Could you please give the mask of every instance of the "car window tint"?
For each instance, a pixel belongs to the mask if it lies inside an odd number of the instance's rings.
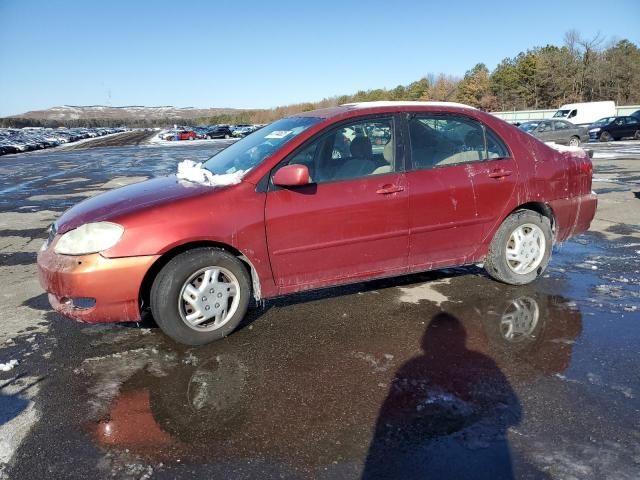
[[[441,115],[418,115],[410,120],[409,126],[413,169],[424,169],[496,158],[502,158],[507,156],[506,148],[492,131],[485,144],[485,129],[481,124],[474,120],[464,117]]]
[[[556,130],[561,130],[570,128],[570,127],[567,123],[559,121],[555,121],[553,122]]]
[[[637,124],[639,123],[637,119],[633,117],[627,117],[626,119],[626,123],[629,124]]]

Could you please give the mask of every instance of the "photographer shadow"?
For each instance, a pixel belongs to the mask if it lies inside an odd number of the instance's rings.
[[[447,313],[439,313],[433,317],[422,336],[422,355],[408,361],[396,373],[380,411],[362,475],[363,479],[491,479],[514,479],[511,454],[506,434],[508,428],[519,423],[521,416],[520,402],[505,376],[494,361],[484,354],[466,349],[466,330],[457,318]]]

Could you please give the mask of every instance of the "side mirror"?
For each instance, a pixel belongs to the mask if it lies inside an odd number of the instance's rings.
[[[278,170],[273,177],[273,184],[282,187],[291,187],[307,185],[310,179],[308,168],[306,166],[298,164],[290,164]]]

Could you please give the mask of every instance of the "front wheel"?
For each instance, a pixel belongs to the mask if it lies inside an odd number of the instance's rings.
[[[224,137],[225,139],[229,139],[230,138],[229,134],[225,134]]]
[[[613,138],[610,133],[605,131],[606,132],[602,132],[600,136],[600,141],[603,142],[608,142],[613,141]]]
[[[485,268],[488,274],[495,279],[508,284],[519,285],[530,283],[543,273],[549,262],[553,241],[551,226],[548,218],[529,210],[520,210],[507,217],[497,231],[491,243],[488,255],[485,261]]]
[[[570,138],[569,142],[569,146],[575,147],[579,146],[580,142],[580,141],[579,137],[574,136]]]
[[[221,249],[213,248],[197,248],[176,256],[165,265],[154,280],[151,291],[151,312],[158,325],[166,334],[177,342],[189,345],[202,345],[227,336],[237,327],[247,311],[251,289],[249,276],[247,270],[238,258]]]

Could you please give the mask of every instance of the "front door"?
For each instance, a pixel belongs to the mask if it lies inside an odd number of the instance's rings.
[[[281,294],[374,277],[396,275],[407,270],[408,232],[407,189],[405,174],[397,167],[394,119],[389,117],[358,120],[344,124],[318,136],[295,152],[278,167],[294,163],[306,165],[309,169],[312,183],[303,187],[280,188],[271,185],[267,195],[265,217],[270,260],[275,281]]]

